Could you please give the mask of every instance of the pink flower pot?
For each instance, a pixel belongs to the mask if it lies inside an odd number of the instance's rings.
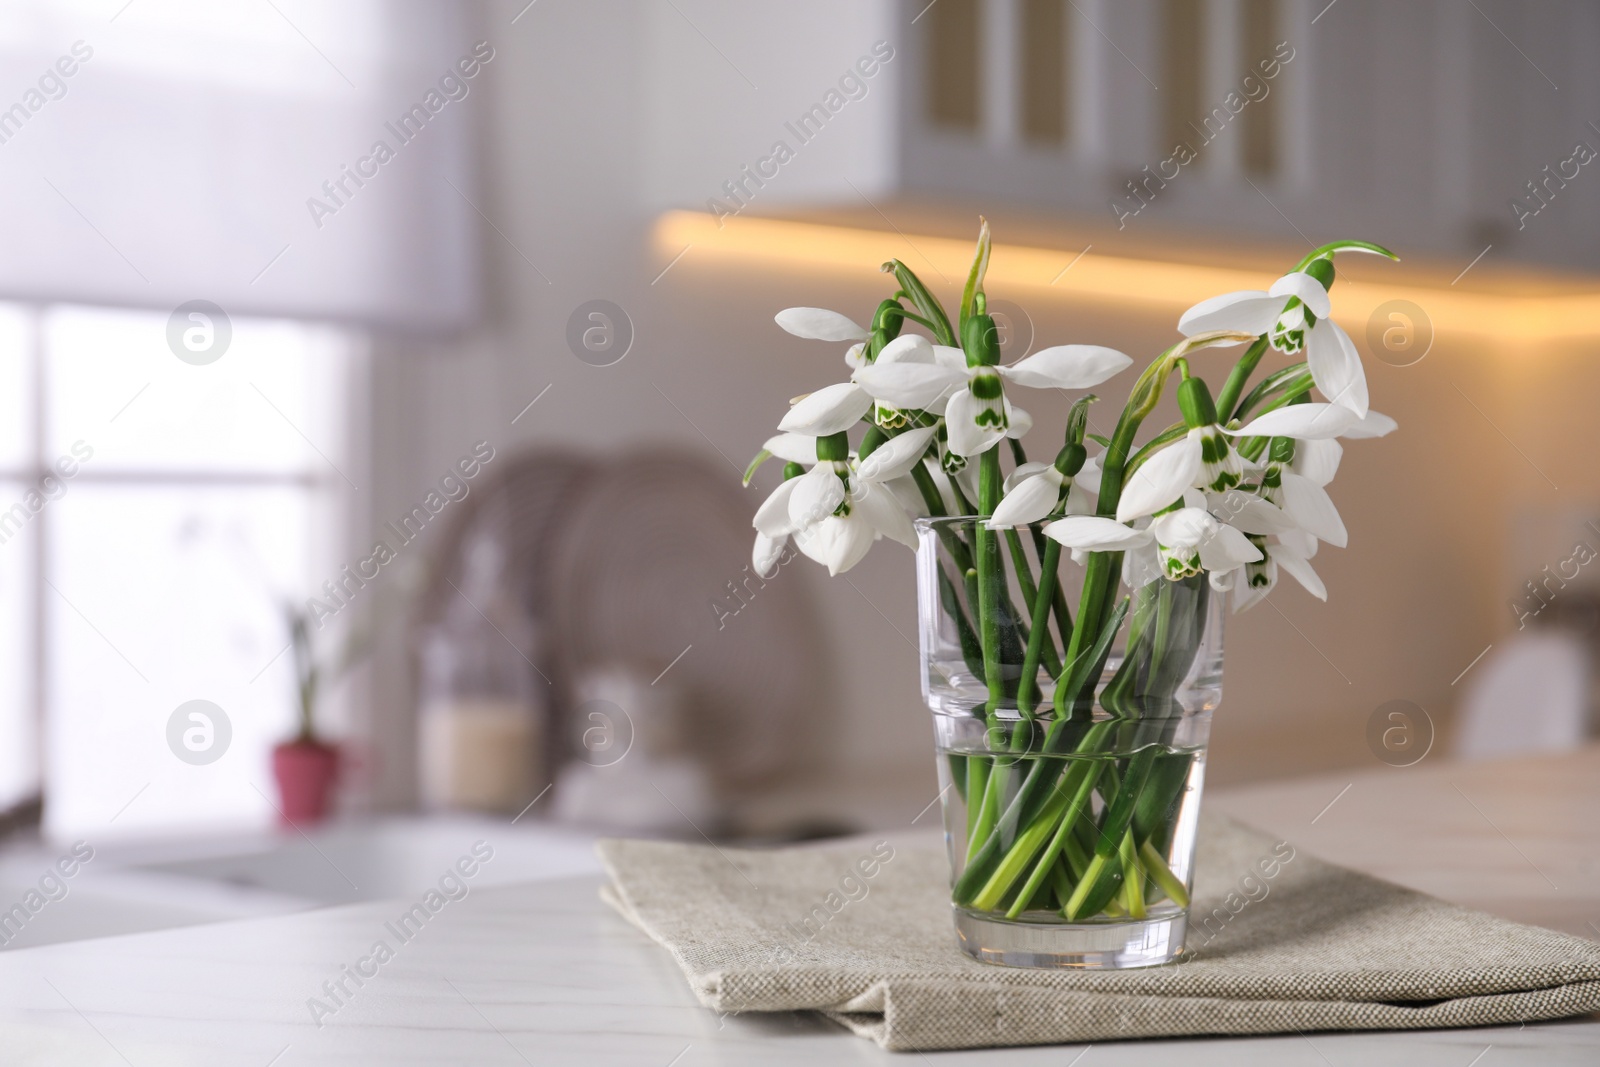
[[[277,745],[273,751],[273,770],[279,792],[279,810],[284,824],[314,824],[323,820],[328,813],[341,762],[339,749],[317,741],[298,740]]]

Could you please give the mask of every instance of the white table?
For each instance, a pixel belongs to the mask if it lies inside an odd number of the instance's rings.
[[[1600,1018],[1498,1029],[1126,1043],[907,1056],[885,1053],[811,1015],[719,1017],[697,1006],[670,959],[596,900],[596,880],[581,878],[519,887],[478,889],[442,908],[360,987],[335,1006],[321,987],[366,955],[377,938],[400,944],[387,928],[411,902],[361,904],[287,916],[55,945],[0,955],[0,1062],[7,1064],[194,1064],[209,1067],[292,1067],[303,1064],[581,1064],[585,1067],[911,1062],[1018,1065],[1171,1064],[1452,1067],[1600,1063]],[[1310,851],[1516,918],[1553,918],[1564,927],[1599,919],[1600,749],[1568,757],[1460,767],[1438,764],[1235,791],[1209,801],[1290,838]],[[313,996],[336,1008],[319,1029],[307,1002]]]

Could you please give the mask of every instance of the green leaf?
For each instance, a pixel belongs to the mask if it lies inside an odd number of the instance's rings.
[[[980,216],[980,232],[974,259],[963,292],[959,313],[959,323],[963,328],[968,318],[974,313],[973,308],[976,295],[981,292],[984,278],[991,254],[991,231],[987,220]]]
[[[1129,610],[1130,600],[1125,596],[1107,619],[1092,647],[1079,654],[1075,661],[1069,664],[1061,682],[1070,700],[1081,691],[1086,681],[1093,676],[1091,672],[1100,670],[1109,652],[1110,647]]]
[[[958,344],[946,313],[937,299],[910,268],[897,259],[885,262],[880,269],[894,274],[901,287],[926,321],[937,343],[956,348]]]
[[[744,472],[742,484],[748,486],[757,470],[772,456],[772,452],[762,448],[756,455]]]

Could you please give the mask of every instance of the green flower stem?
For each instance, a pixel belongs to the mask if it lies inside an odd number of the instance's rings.
[[[1063,910],[1064,917],[1071,921],[1086,917],[1083,912],[1085,902],[1099,882],[1110,858],[1095,853],[1089,861],[1083,875]]]
[[[1173,581],[1159,580],[1155,584],[1159,586],[1156,596],[1155,626],[1153,627],[1146,685],[1147,692],[1161,694],[1160,675],[1162,666],[1166,659],[1173,621]]]
[[[1159,402],[1162,385],[1173,369],[1177,358],[1172,354],[1180,345],[1169,350],[1149,365],[1135,384],[1104,454],[1100,492],[1097,501],[1097,514],[1103,517],[1114,517],[1123,486],[1125,471],[1133,439],[1143,421]],[[1094,552],[1089,554],[1076,625],[1064,656],[1065,670],[1069,670],[1083,652],[1089,634],[1098,634],[1109,609],[1121,567],[1122,553]],[[1054,704],[1057,716],[1064,716],[1070,704],[1076,712],[1081,700],[1081,692],[1067,692],[1068,687],[1081,691],[1086,684],[1092,693],[1093,679],[1090,675],[1078,686],[1057,685]]]
[[[1139,856],[1153,881],[1179,908],[1189,907],[1189,897],[1185,886],[1176,878],[1161,855],[1150,842],[1146,841],[1139,847]]]
[[[1228,416],[1230,422],[1235,421],[1242,422],[1259,404],[1298,377],[1308,375],[1308,365],[1303,361],[1281,369],[1263,378],[1237,406]]]
[[[1105,810],[1096,844],[1096,855],[1109,859],[1115,854],[1131,824],[1135,805],[1152,768],[1158,749],[1152,745],[1141,749],[1132,757],[1115,796]]]
[[[1058,902],[1058,906],[1063,906],[1070,897],[1073,887],[1073,882],[1065,856],[1059,852],[1055,854],[1055,862],[1049,867],[1049,874],[1051,885]]]
[[[987,837],[988,831],[983,828],[984,808],[989,801],[988,791],[991,763],[989,758],[978,755],[968,755],[966,768],[967,776],[966,795],[968,799],[968,850],[967,861],[969,865],[974,861],[980,843]],[[988,815],[989,825],[993,825],[993,812]]]
[[[1019,902],[1030,899],[1037,888],[1056,865],[1068,837],[1072,833],[1074,822],[1083,815],[1090,812],[1090,796],[1099,778],[1103,763],[1098,760],[1084,760],[1079,764],[1083,769],[1070,802],[1059,816],[1051,839],[1017,897]],[[1015,904],[1006,916],[1013,919],[1020,913],[1020,907]],[[1007,865],[1003,862],[995,877],[998,878]],[[1072,776],[1070,772],[1066,781],[1070,782]]]
[[[941,603],[946,612],[955,622],[964,662],[977,678],[983,680],[984,672],[981,645],[969,622],[954,584],[945,572],[941,561],[938,578]]]
[[[1215,407],[1225,418],[1237,402],[1245,386],[1269,347],[1268,337],[1264,335],[1250,345],[1235,364],[1216,399]]]
[[[979,522],[974,528],[974,537],[978,575],[979,609],[979,631],[989,697],[986,711],[989,718],[992,746],[997,748],[996,717],[1006,694],[1000,661],[1000,604],[1004,579],[995,533]],[[998,449],[991,448],[980,456],[980,515],[992,515],[1000,499],[1002,485]]]
[[[1046,801],[1070,757],[1064,754],[1060,759],[1035,759],[1023,784],[983,838],[968,837],[968,861],[953,887],[952,896],[957,904],[967,904],[980,890],[1003,858],[1018,828],[1032,824],[1042,802]],[[1091,727],[1079,741],[1076,752],[1085,754],[1098,752],[1111,723],[1104,721]],[[1052,724],[1039,748],[1043,753],[1058,753],[1065,745],[1064,721],[1058,720]]]
[[[984,886],[971,901],[972,907],[981,910],[992,910],[997,906],[1027,865],[1035,856],[1048,838],[1054,833],[1063,814],[1075,798],[1071,771],[1068,776],[1057,787],[1041,813],[1017,838],[1014,844]]]
[[[1125,907],[1130,917],[1137,919],[1143,919],[1147,917],[1143,887],[1145,873],[1139,863],[1131,832],[1125,832],[1119,848],[1119,857],[1123,870],[1122,893]]]
[[[1318,247],[1304,257],[1295,267],[1294,271],[1304,271],[1317,259],[1331,256],[1336,252],[1348,249],[1361,250],[1382,255],[1394,261],[1399,261],[1399,257],[1385,247],[1366,241],[1351,239],[1346,239],[1329,243]]]
[[[1045,646],[1049,642],[1052,657],[1055,650],[1049,636],[1048,615],[1058,592],[1058,570],[1062,544],[1052,539],[1048,539],[1041,561],[1041,578],[1031,610],[1031,628],[1017,689],[1018,710],[1026,714],[1032,710],[1039,666]],[[1046,668],[1052,676],[1060,677],[1061,667],[1058,660],[1054,665],[1046,660]]]
[[[1035,586],[1021,540],[1015,529],[1008,529],[1005,535],[1030,619],[1024,663],[1018,683],[1017,699],[1019,710],[1026,714],[1031,708],[1031,698],[1025,700],[1023,691],[1036,685],[1038,665],[1041,661],[1052,677],[1059,675],[1061,666],[1048,626],[1050,606],[1054,598],[1056,584],[1054,566],[1048,559],[1048,545],[1041,561],[1040,585]],[[1059,544],[1052,541],[1056,546],[1059,560]]]

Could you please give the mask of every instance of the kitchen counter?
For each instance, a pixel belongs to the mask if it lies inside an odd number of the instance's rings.
[[[813,1015],[719,1016],[698,1006],[670,958],[598,901],[594,876],[492,888],[483,877],[492,864],[492,831],[441,875],[437,896],[348,905],[290,915],[54,945],[0,954],[0,1061],[15,1064],[295,1067],[304,1064],[641,1064],[652,1067],[910,1062],[1005,1065],[1193,1064],[1403,1064],[1410,1067],[1600,1063],[1600,1016],[1513,1028],[1124,1043],[922,1055],[888,1054]],[[1508,917],[1600,937],[1600,748],[1569,755],[1472,765],[1425,761],[1417,767],[1332,776],[1221,793],[1206,801],[1329,859]]]

